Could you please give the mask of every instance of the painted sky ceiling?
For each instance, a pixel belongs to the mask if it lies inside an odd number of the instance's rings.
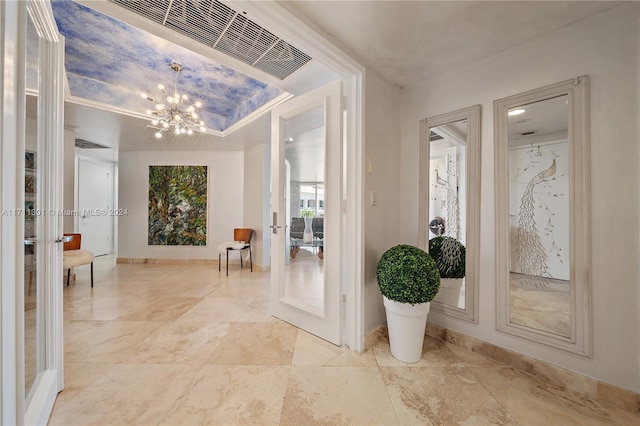
[[[71,96],[100,103],[135,114],[140,114],[153,105],[140,97],[140,92],[145,91],[156,98],[162,93],[156,88],[159,83],[171,89],[176,75],[169,65],[173,60],[180,63],[185,67],[178,77],[177,87],[179,92],[202,100],[205,109],[200,114],[209,129],[223,131],[284,93],[280,90],[163,39],[68,0],[57,0],[52,2],[54,14],[60,32],[65,38],[65,64]]]

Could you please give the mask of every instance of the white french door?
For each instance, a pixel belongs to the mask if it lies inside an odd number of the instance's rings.
[[[3,52],[2,58],[3,78],[0,90],[3,106],[0,110],[0,146],[2,206],[0,268],[0,284],[2,311],[1,363],[2,367],[1,424],[46,424],[57,394],[63,387],[62,304],[62,197],[63,115],[64,94],[63,87],[64,44],[57,30],[50,4],[46,2],[30,0],[26,2],[0,2],[0,48]]]
[[[342,261],[341,220],[342,156],[341,139],[341,82],[337,81],[283,103],[272,110],[271,173],[271,219],[271,314],[336,345],[342,345],[341,278]]]

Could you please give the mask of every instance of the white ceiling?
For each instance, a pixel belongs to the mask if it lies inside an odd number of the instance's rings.
[[[437,75],[496,54],[502,51],[616,6],[622,2],[603,1],[599,2],[569,1],[484,1],[286,1],[284,5],[304,16],[358,56],[362,62],[379,72],[385,79],[403,88],[413,87]]]
[[[400,87],[412,88],[437,75],[482,59],[615,6],[621,2],[543,1],[503,1],[497,2],[469,1],[288,1],[280,3],[310,25],[326,33],[328,37],[369,67],[374,69],[390,82]],[[209,135],[186,142],[166,141],[158,144],[147,129],[143,120],[67,103],[66,124],[76,129],[77,137],[111,146],[117,141],[121,150],[223,150],[244,149],[255,144],[268,142],[269,124],[268,114],[224,138]],[[313,59],[310,64],[290,77],[291,81],[286,88],[290,93],[299,94],[306,87],[314,87],[320,81],[332,78],[328,69]],[[104,3],[83,1],[86,4]]]

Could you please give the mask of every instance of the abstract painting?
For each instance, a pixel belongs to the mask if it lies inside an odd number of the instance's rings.
[[[149,166],[148,245],[171,245],[202,246],[206,245],[207,215],[207,166]]]

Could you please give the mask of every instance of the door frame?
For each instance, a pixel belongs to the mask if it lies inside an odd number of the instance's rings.
[[[343,157],[345,173],[343,185],[342,214],[343,236],[342,240],[343,266],[341,274],[344,313],[343,338],[344,345],[355,351],[362,352],[364,348],[365,333],[364,306],[364,223],[363,217],[364,195],[364,148],[363,144],[364,132],[364,103],[365,67],[328,40],[326,35],[301,20],[287,7],[286,3],[223,0],[230,4],[235,4],[246,13],[247,17],[280,35],[283,39],[292,41],[300,49],[338,74],[342,82],[343,107],[346,112],[346,123],[343,139],[344,150]]]
[[[26,110],[26,27],[29,14],[37,29],[40,37],[39,66],[42,71],[39,76],[38,123],[38,143],[39,165],[47,179],[40,183],[40,197],[48,203],[40,207],[45,211],[54,213],[44,215],[41,219],[42,228],[39,232],[41,260],[41,286],[43,293],[45,352],[43,372],[36,380],[31,403],[25,407],[24,322],[24,260],[21,256],[24,236],[24,216],[20,214],[3,214],[0,220],[0,290],[2,326],[2,335],[0,339],[0,355],[2,387],[0,398],[0,423],[5,424],[43,424],[47,422],[57,394],[63,386],[62,261],[62,244],[56,243],[62,236],[62,216],[59,209],[62,205],[62,179],[64,88],[64,41],[57,29],[50,3],[32,0],[25,2],[0,2],[0,42],[2,73],[0,77],[0,94],[2,101],[0,112],[0,163],[2,171],[0,175],[0,204],[3,212],[19,211],[24,208],[24,165]]]

